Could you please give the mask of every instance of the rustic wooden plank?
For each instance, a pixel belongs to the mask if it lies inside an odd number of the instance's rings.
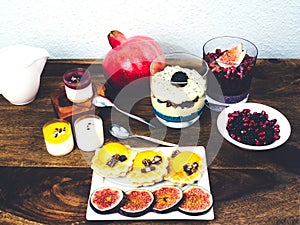
[[[294,162],[295,157],[299,157],[300,141],[298,137],[300,132],[299,118],[300,108],[299,96],[300,90],[300,59],[285,59],[275,60],[259,59],[256,67],[249,101],[258,102],[272,106],[283,112],[289,120],[292,126],[292,134],[287,143],[275,150],[264,152],[247,152],[236,147],[223,140],[217,131],[215,120],[218,114],[205,109],[199,123],[186,129],[178,130],[166,128],[155,119],[151,106],[149,97],[142,97],[136,102],[119,102],[120,106],[152,121],[157,125],[157,129],[150,129],[139,122],[127,118],[113,109],[102,109],[98,111],[104,121],[106,142],[117,140],[108,133],[108,129],[112,120],[125,126],[135,133],[149,135],[182,145],[206,145],[209,164],[213,161],[212,168],[237,168],[244,166],[248,168],[269,167],[269,160],[273,163],[284,163],[279,159],[284,158],[288,161]],[[56,116],[52,106],[50,96],[63,86],[62,75],[67,69],[82,66],[91,69],[93,83],[102,84],[106,82],[101,69],[101,61],[93,60],[49,60],[43,73],[41,81],[41,86],[36,100],[28,105],[24,106],[13,106],[0,95],[0,165],[4,166],[43,167],[90,167],[84,157],[77,148],[71,154],[61,157],[50,156],[46,151],[42,134],[42,125]],[[123,140],[122,143],[131,145],[135,147],[148,146],[154,146],[151,143],[137,139]],[[297,163],[292,163],[294,171]]]
[[[28,224],[53,224],[59,222],[59,224],[95,224],[85,220],[85,216],[91,180],[91,170],[82,168],[24,168],[0,167],[0,221],[9,224],[20,224],[25,221]],[[299,206],[299,202],[300,196],[299,192],[300,180],[291,173],[283,171],[279,171],[260,169],[209,169],[212,192],[214,197],[214,209],[216,217],[214,221],[210,221],[209,224],[252,224],[297,224],[300,222],[298,213],[295,207]],[[160,224],[175,224],[179,225],[188,224],[203,224],[198,221],[156,221],[143,221],[143,224],[149,225]],[[101,224],[141,224],[141,222],[122,222],[112,221],[100,223]]]

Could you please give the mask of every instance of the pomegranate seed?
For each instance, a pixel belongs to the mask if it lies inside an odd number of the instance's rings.
[[[260,145],[260,143],[256,138],[255,141],[255,145],[258,145],[256,146]]]
[[[249,118],[248,117],[244,117],[243,120],[245,122],[249,121]]]
[[[276,123],[278,121],[275,119],[271,119],[273,120],[269,121],[269,124],[272,125]]]
[[[278,134],[274,134],[273,138],[276,140],[280,139],[280,136]]]
[[[228,131],[230,136],[234,139],[240,142],[247,144],[260,146],[270,144],[279,139],[280,138],[279,131],[280,133],[279,125],[275,123],[278,121],[276,119],[268,120],[268,114],[263,110],[259,113],[255,112],[251,113],[249,109],[244,109],[241,111],[235,111],[231,113],[228,113],[228,123],[226,127]]]
[[[230,115],[233,117],[235,117],[239,116],[239,113],[236,111]]]
[[[241,80],[243,77],[243,73],[242,72],[238,72],[237,74],[240,78]]]
[[[246,113],[250,113],[250,109],[243,109],[243,111],[241,112]]]
[[[261,140],[265,140],[266,137],[264,136],[260,136],[259,139]]]

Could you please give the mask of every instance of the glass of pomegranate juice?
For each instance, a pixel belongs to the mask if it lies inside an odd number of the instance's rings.
[[[242,38],[230,36],[222,36],[211,39],[204,44],[203,49],[203,58],[207,63],[210,70],[207,76],[207,88],[206,97],[209,103],[213,103],[223,105],[228,105],[240,102],[246,102],[248,98],[251,84],[253,70],[257,58],[258,50],[254,44],[247,40]]]

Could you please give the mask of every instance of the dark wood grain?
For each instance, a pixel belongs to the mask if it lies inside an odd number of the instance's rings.
[[[49,60],[41,77],[41,86],[36,100],[28,105],[24,106],[13,106],[0,95],[0,224],[131,224],[138,225],[174,224],[178,225],[189,224],[300,224],[299,212],[300,202],[300,166],[299,162],[300,154],[300,126],[299,122],[300,106],[300,59],[258,59],[248,101],[266,104],[279,110],[290,120],[292,131],[290,138],[284,145],[272,150],[259,152],[242,150],[230,144],[221,137],[216,128],[216,119],[219,114],[205,109],[198,123],[186,129],[176,130],[167,128],[160,124],[154,117],[149,97],[145,94],[136,99],[133,93],[125,102],[112,91],[108,90],[107,94],[116,100],[121,107],[154,122],[157,129],[151,129],[137,121],[132,120],[112,109],[95,109],[95,113],[99,114],[104,121],[105,135],[105,142],[117,140],[108,133],[108,128],[113,121],[125,126],[134,133],[147,135],[183,145],[205,145],[208,163],[210,182],[214,200],[215,221],[128,221],[90,222],[86,221],[85,216],[92,172],[89,161],[93,153],[84,155],[77,147],[68,155],[61,157],[55,157],[48,154],[45,147],[42,132],[42,126],[48,121],[56,117],[51,101],[50,96],[63,86],[62,76],[65,71],[77,67],[89,68],[94,83],[108,85],[102,73],[101,60]],[[154,146],[150,143],[138,139],[122,140],[122,143],[137,147]],[[140,93],[143,95],[149,90],[145,89]]]
[[[44,144],[41,127],[48,121],[56,117],[51,101],[50,96],[59,90],[63,86],[62,75],[66,70],[79,66],[89,68],[92,74],[93,82],[97,84],[106,84],[105,79],[102,73],[101,66],[101,60],[74,60],[70,61],[64,60],[50,60],[46,65],[45,69],[42,75],[40,90],[36,100],[28,105],[24,106],[18,106],[12,105],[1,96],[0,99],[0,147],[2,150],[0,161],[0,165],[7,166],[29,166],[42,167],[47,166],[51,167],[55,166],[78,167],[87,167],[89,166],[83,158],[81,153],[77,148],[70,154],[59,158],[50,156],[47,152]],[[299,78],[300,80],[300,60],[296,59],[291,60],[287,59],[275,60],[260,59],[257,63],[250,95],[249,101],[262,103],[278,109],[284,113],[289,120],[292,126],[292,133],[290,138],[284,148],[300,148],[300,142],[296,135],[299,131],[298,121],[299,119],[300,103],[297,97],[300,93]],[[157,124],[158,128],[150,130],[145,126],[139,122],[131,120],[112,109],[101,109],[99,115],[103,118],[105,127],[105,138],[107,142],[115,140],[107,131],[112,119],[116,122],[126,126],[134,132],[160,138],[164,137],[165,140],[183,145],[202,145],[206,146],[209,142],[208,151],[212,161],[223,140],[216,130],[215,121],[217,114],[206,109],[199,122],[200,123],[186,129],[180,130],[168,129],[161,125],[154,117],[151,107],[149,97],[145,97],[137,102],[127,100],[125,106],[119,101],[122,108],[127,109]],[[135,139],[122,141],[135,147],[144,146],[153,146],[153,144],[143,141]],[[233,167],[241,160],[238,160],[226,166]],[[235,149],[236,148],[223,142],[225,146]],[[257,166],[250,163],[248,166]],[[214,146],[211,142],[216,142]]]
[[[216,217],[215,221],[206,222],[192,221],[140,221],[136,222],[130,221],[107,221],[99,224],[145,224],[149,225],[160,224],[214,224],[260,224],[300,224],[299,216],[295,207],[299,206],[299,197],[300,179],[291,174],[285,173],[284,178],[278,171],[259,169],[209,169],[212,191],[214,198],[214,209]],[[0,222],[11,224],[29,223],[64,224],[95,224],[95,222],[86,222],[85,217],[91,179],[91,170],[82,168],[78,169],[64,168],[15,168],[1,167],[0,172],[1,185],[0,188]]]

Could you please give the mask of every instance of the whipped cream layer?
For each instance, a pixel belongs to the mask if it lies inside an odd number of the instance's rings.
[[[73,89],[65,85],[65,90],[67,98],[72,102],[77,103],[81,103],[86,101],[92,98],[93,94],[92,84],[91,82],[88,86],[81,89]]]
[[[206,79],[204,78],[195,70],[179,67],[181,66],[167,66],[164,70],[154,74],[151,80],[151,97],[152,105],[156,111],[168,116],[177,117],[188,116],[200,110],[204,106],[206,85]],[[172,77],[176,72],[182,72],[186,74],[188,78],[184,85],[174,85],[174,82],[171,81]]]

